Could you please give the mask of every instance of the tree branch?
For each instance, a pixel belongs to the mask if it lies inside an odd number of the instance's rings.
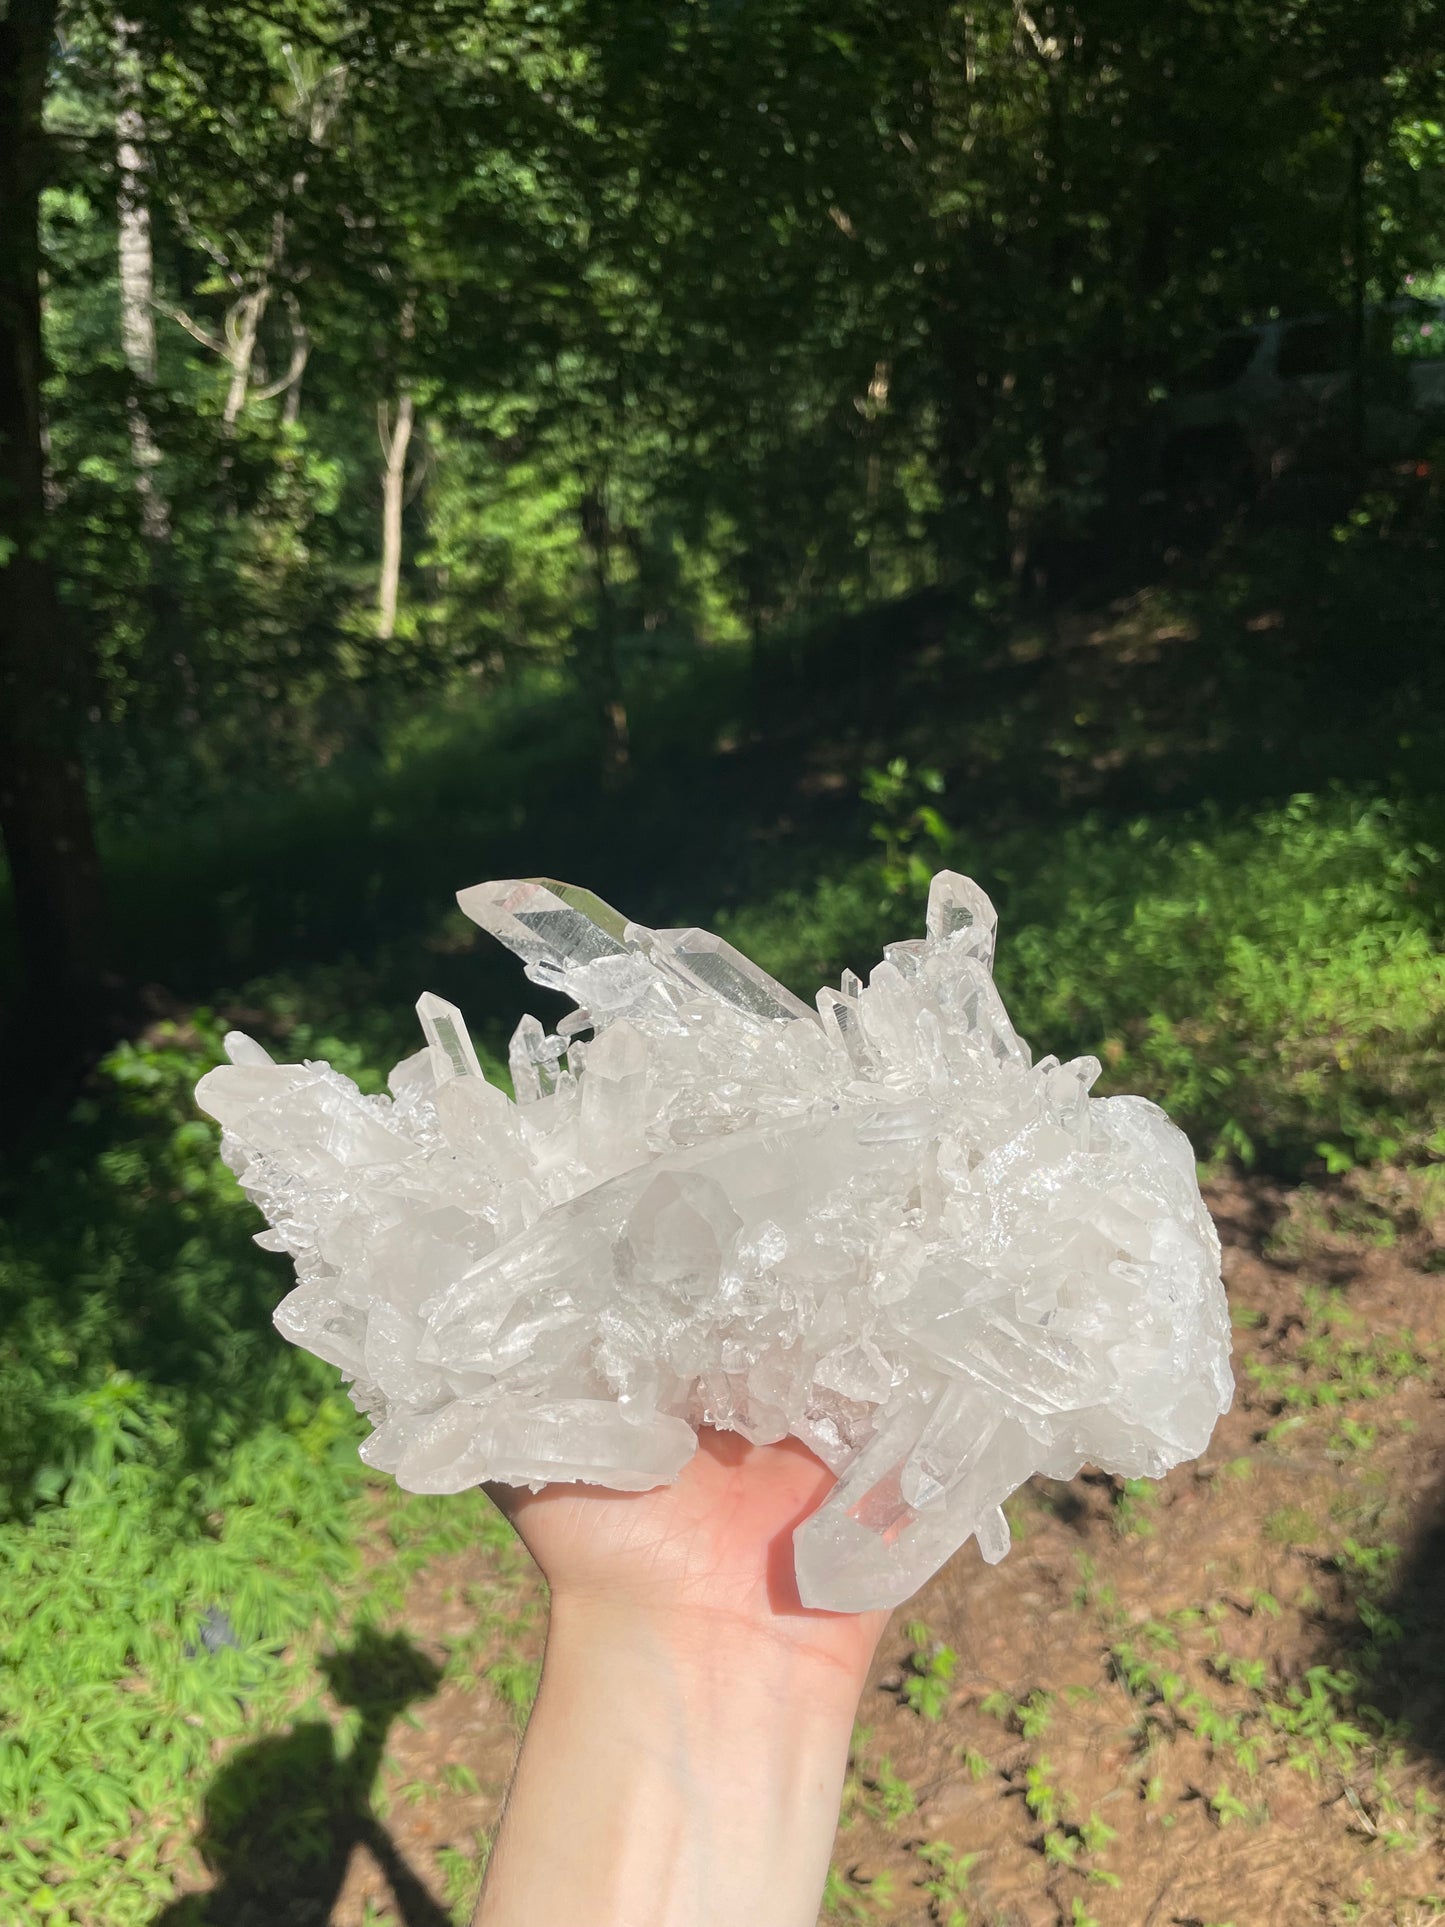
[[[184,237],[208,256],[236,289],[244,288],[244,279],[223,250],[193,225],[183,204],[175,194],[168,194],[165,199],[179,230]]]
[[[200,344],[218,355],[224,356],[228,353],[224,342],[197,323],[183,310],[156,303],[156,310],[179,325]]]
[[[1016,18],[1025,31],[1039,57],[1051,64],[1059,58],[1061,50],[1060,41],[1055,37],[1045,38],[1040,32],[1034,19],[1022,0],[1016,0],[1014,9]]]
[[[251,389],[249,399],[258,402],[272,399],[289,389],[302,377],[308,362],[311,344],[309,336],[303,329],[294,335],[290,359],[287,372],[275,382]]]

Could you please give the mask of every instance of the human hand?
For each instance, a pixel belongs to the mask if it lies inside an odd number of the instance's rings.
[[[574,1485],[491,1491],[550,1582],[551,1612],[541,1686],[477,1915],[477,1927],[528,1927],[539,1919],[585,1919],[597,1927],[813,1927],[824,1882],[858,1698],[887,1614],[837,1614],[802,1606],[793,1573],[792,1533],[833,1488],[833,1476],[793,1439],[758,1448],[736,1435],[704,1428],[695,1455],[672,1485],[633,1495]]]
[[[584,1485],[552,1485],[536,1493],[509,1487],[488,1488],[545,1575],[554,1599],[575,1608],[610,1609],[713,1638],[725,1629],[787,1647],[802,1664],[814,1661],[836,1668],[860,1687],[888,1614],[844,1614],[806,1608],[800,1600],[793,1568],[792,1532],[832,1490],[834,1476],[804,1445],[792,1438],[766,1446],[752,1445],[738,1433],[703,1427],[695,1454],[673,1483],[640,1493],[616,1493]]]

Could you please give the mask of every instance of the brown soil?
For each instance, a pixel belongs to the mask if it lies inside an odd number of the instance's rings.
[[[1445,1279],[1438,1269],[1440,1192],[1379,1175],[1310,1192],[1228,1180],[1210,1188],[1235,1318],[1239,1395],[1203,1460],[1141,1490],[1088,1471],[1068,1486],[1037,1480],[1011,1504],[1015,1549],[994,1569],[967,1547],[892,1622],[864,1697],[824,1919],[971,1927],[1297,1927],[1316,1922],[1417,1927],[1445,1914]],[[379,1826],[335,1870],[335,1927],[429,1927],[464,1914],[513,1761],[519,1722],[504,1689],[525,1678],[496,1661],[536,1662],[544,1621],[538,1587],[514,1552],[475,1549],[436,1561],[411,1585],[397,1624],[449,1677],[392,1725],[377,1781]]]
[[[1173,1474],[1142,1501],[1088,1472],[1067,1487],[1037,1482],[1015,1506],[1016,1548],[999,1568],[985,1568],[970,1547],[899,1617],[922,1622],[959,1655],[946,1713],[933,1723],[898,1702],[915,1663],[907,1634],[894,1633],[861,1715],[874,1729],[864,1750],[859,1821],[840,1832],[836,1864],[853,1874],[861,1900],[886,1872],[893,1889],[877,1918],[949,1921],[950,1903],[919,1899],[916,1840],[941,1840],[978,1858],[967,1884],[967,1919],[1041,1927],[1092,1915],[1105,1927],[1203,1927],[1203,1923],[1422,1922],[1445,1910],[1445,1658],[1439,1589],[1445,1577],[1445,1387],[1439,1370],[1445,1323],[1445,1281],[1413,1265],[1426,1251],[1332,1234],[1316,1201],[1233,1184],[1212,1190],[1237,1330],[1238,1395],[1204,1459]],[[1281,1431],[1281,1389],[1332,1390],[1341,1346],[1385,1350],[1408,1331],[1430,1375],[1378,1380],[1379,1393],[1310,1409]],[[1275,1726],[1317,1667],[1371,1676],[1328,1690],[1319,1750]],[[918,1810],[890,1824],[878,1812],[881,1758],[917,1790]],[[1048,1813],[1029,1810],[1030,1769],[1057,1793],[1054,1853],[1046,1851]],[[1129,1690],[1118,1655],[1128,1646],[1152,1669],[1151,1683]],[[1075,1831],[1094,1814],[1115,1834],[1091,1853]],[[1263,1664],[1235,1685],[1220,1673],[1230,1660]],[[1322,1314],[1310,1287],[1337,1288],[1343,1300]],[[1031,1695],[1046,1730],[1024,1737]],[[1335,1341],[1317,1336],[1329,1316],[1345,1330]],[[1373,1644],[1360,1617],[1385,1614]],[[1236,1726],[1207,1740],[1211,1714]],[[1250,1361],[1279,1376],[1252,1379]]]

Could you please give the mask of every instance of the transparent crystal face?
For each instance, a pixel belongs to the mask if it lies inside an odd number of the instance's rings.
[[[411,1489],[445,1493],[488,1479],[535,1486],[557,1479],[639,1491],[677,1477],[702,1423],[731,1426],[759,1445],[793,1434],[824,1459],[839,1483],[795,1535],[796,1574],[806,1604],[843,1610],[898,1604],[972,1535],[989,1561],[1009,1547],[1002,1502],[1035,1471],[1068,1478],[1086,1461],[1123,1476],[1155,1475],[1202,1450],[1233,1392],[1218,1246],[1183,1134],[1143,1099],[1091,1097],[1097,1060],[1033,1062],[992,984],[995,911],[972,880],[944,872],[932,881],[924,938],[891,946],[866,983],[849,971],[810,1007],[710,932],[642,928],[585,891],[547,878],[486,883],[460,893],[462,908],[577,1007],[552,1033],[524,1017],[508,1052],[514,1097],[488,1082],[460,1011],[429,992],[417,1004],[425,1045],[393,1070],[389,1096],[367,1096],[326,1064],[282,1065],[238,1032],[197,1098],[223,1126],[223,1153],[270,1224],[259,1241],[293,1257],[298,1283],[276,1313],[282,1333],[340,1367],[375,1428],[363,1456]]]

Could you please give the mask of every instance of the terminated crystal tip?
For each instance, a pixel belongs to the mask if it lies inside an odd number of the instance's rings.
[[[549,879],[540,878],[484,883],[458,892],[457,900],[464,913],[520,956],[530,971],[538,966],[553,973],[626,952],[626,920],[593,893]]]
[[[927,910],[928,939],[938,944],[955,938],[991,971],[994,953],[997,919],[993,904],[985,892],[970,879],[946,870],[935,875],[930,886]]]
[[[487,1082],[459,1010],[428,992],[417,1006],[426,1045],[391,1073],[391,1097],[369,1096],[324,1064],[280,1065],[238,1032],[197,1098],[224,1126],[223,1151],[272,1226],[263,1242],[293,1255],[298,1284],[276,1314],[285,1335],[339,1366],[376,1426],[364,1455],[410,1489],[447,1492],[487,1479],[534,1486],[557,1479],[638,1491],[676,1477],[702,1423],[733,1428],[758,1445],[795,1435],[835,1472],[836,1488],[794,1535],[798,1584],[806,1604],[844,1610],[896,1605],[972,1535],[989,1561],[1009,1547],[1002,1503],[1034,1471],[1067,1479],[1087,1460],[1122,1476],[1156,1475],[1202,1450],[1233,1392],[1219,1254],[1186,1139],[1150,1103],[1090,1097],[1098,1060],[1033,1062],[992,984],[995,910],[972,880],[945,872],[932,881],[924,939],[892,945],[866,985],[849,971],[810,1008],[731,945],[701,929],[648,930],[577,887],[544,878],[487,883],[459,893],[462,908],[577,1008],[552,1032],[524,1017],[509,1049],[513,1098]]]
[[[459,1077],[482,1077],[482,1072],[478,1058],[460,1011],[455,1006],[427,991],[418,1001],[416,1008],[427,1042],[437,1086]]]
[[[274,1060],[261,1044],[243,1032],[234,1029],[225,1035],[223,1042],[230,1064],[240,1066],[270,1066]]]

